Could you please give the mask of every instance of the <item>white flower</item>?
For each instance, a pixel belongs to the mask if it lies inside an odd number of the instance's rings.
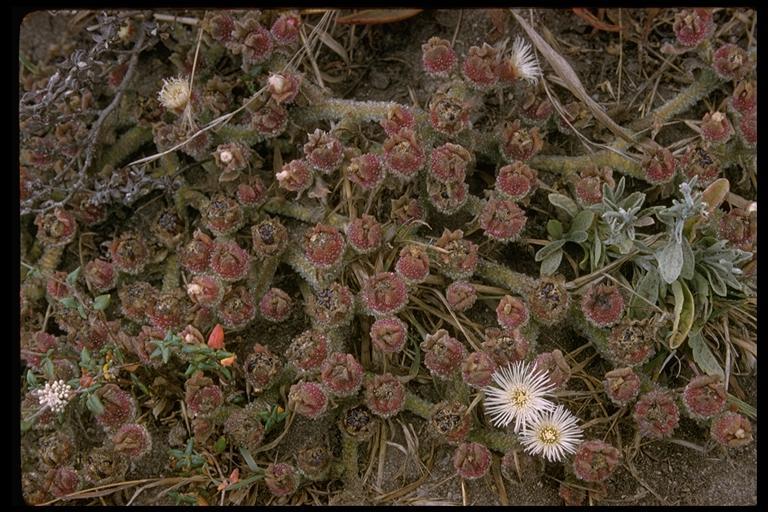
[[[33,391],[33,393],[37,396],[39,404],[44,408],[48,408],[55,413],[61,413],[73,395],[72,388],[61,379],[52,383],[46,383],[44,387]]]
[[[574,453],[582,438],[582,429],[577,424],[578,418],[561,405],[552,410],[537,414],[521,434],[520,440],[524,447],[526,452],[535,455],[540,455],[552,462],[559,462],[567,454]]]
[[[486,410],[491,416],[492,423],[497,426],[508,426],[514,419],[515,425],[513,431],[517,432],[534,417],[536,413],[552,409],[555,405],[545,397],[551,395],[555,387],[550,381],[546,373],[537,369],[528,363],[518,362],[513,365],[509,365],[496,371],[492,376],[494,383],[483,389],[485,396],[484,403]]]
[[[518,77],[531,83],[536,84],[542,72],[536,57],[533,51],[530,43],[519,37],[517,37],[514,42],[511,51],[510,60],[516,71]]]
[[[188,80],[184,78],[171,78],[170,80],[164,79],[162,88],[158,94],[158,100],[163,106],[169,110],[180,112],[185,108],[189,100],[191,92]]]

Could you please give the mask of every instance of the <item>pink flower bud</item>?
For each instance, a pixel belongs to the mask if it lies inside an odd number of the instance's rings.
[[[490,467],[491,461],[491,454],[487,447],[479,443],[471,442],[466,442],[459,445],[454,453],[453,460],[453,465],[460,477],[469,480],[477,479],[486,475]]]
[[[149,249],[146,244],[143,237],[134,232],[125,232],[116,239],[112,241],[109,247],[112,262],[116,269],[122,272],[134,275],[141,273],[144,269],[150,257]]]
[[[721,112],[717,111],[713,113],[705,113],[700,126],[703,139],[711,143],[724,143],[728,141],[733,133],[733,129],[726,115]]]
[[[446,290],[446,300],[450,308],[456,312],[461,312],[469,310],[474,304],[477,298],[477,293],[475,288],[472,284],[465,281],[455,281],[448,286]]]
[[[687,47],[695,47],[713,35],[715,27],[711,10],[702,8],[695,8],[697,9],[683,10],[678,12],[675,16],[673,27],[675,34],[680,45]]]
[[[450,336],[445,329],[440,329],[433,334],[426,336],[425,341],[420,344],[420,346],[424,352],[424,364],[430,371],[433,375],[446,380],[451,379],[458,370],[466,355],[466,350],[463,344],[456,339]]]
[[[245,374],[246,380],[257,394],[271,386],[283,367],[282,361],[278,355],[272,353],[269,348],[257,343],[254,346],[252,351],[245,360],[243,367]]]
[[[272,73],[267,80],[267,85],[268,91],[275,102],[281,104],[288,104],[293,103],[299,91],[301,79],[299,75],[288,73]]]
[[[283,463],[271,464],[266,468],[264,476],[264,483],[272,494],[279,497],[291,495],[296,492],[298,485],[298,476],[293,466]]]
[[[255,318],[256,310],[256,304],[251,294],[245,286],[240,285],[233,288],[228,292],[223,297],[217,311],[217,316],[223,326],[231,330],[239,330],[244,328]]]
[[[537,187],[537,172],[522,162],[516,161],[499,169],[495,184],[495,189],[503,198],[515,201],[522,199],[531,194]]]
[[[467,279],[472,276],[476,268],[478,260],[478,246],[472,242],[463,238],[463,231],[459,230],[451,231],[445,228],[440,238],[436,242],[434,246],[442,250],[437,252],[437,260],[440,266],[440,270],[448,277],[456,280]]]
[[[327,337],[320,331],[313,328],[302,333],[293,340],[286,352],[286,357],[291,364],[300,371],[306,372],[318,370],[327,357],[328,351],[328,344]]]
[[[316,291],[308,300],[306,310],[313,322],[325,328],[334,328],[346,325],[351,321],[354,311],[354,299],[352,293],[349,288],[339,283],[333,283],[329,287],[322,289]]]
[[[510,163],[517,160],[525,162],[537,154],[543,147],[543,141],[537,127],[529,129],[522,126],[518,119],[513,122],[506,122],[502,126],[499,138],[501,154]]]
[[[138,424],[132,424],[128,423],[119,428],[111,438],[115,451],[133,459],[138,459],[144,456],[150,452],[152,447],[152,439],[148,431],[144,425]]]
[[[259,303],[259,309],[262,317],[271,322],[278,323],[282,322],[290,316],[293,305],[293,301],[287,293],[278,288],[270,288],[261,299]]]
[[[582,480],[589,482],[598,482],[606,480],[617,468],[621,458],[621,454],[619,450],[613,446],[600,440],[590,440],[582,443],[574,454],[573,469],[576,476]]]
[[[374,189],[385,179],[385,173],[382,167],[379,157],[371,153],[368,153],[352,158],[346,168],[346,174],[349,180],[359,186],[364,190],[369,191]]]
[[[390,136],[394,135],[403,129],[413,130],[415,127],[415,117],[410,109],[400,104],[393,104],[388,108],[386,118],[379,122],[387,135]]]
[[[346,232],[348,241],[351,247],[357,252],[361,254],[366,254],[374,251],[381,245],[383,237],[383,232],[381,226],[373,216],[365,214],[361,217],[353,219],[348,226]]]
[[[38,229],[36,237],[44,247],[54,247],[67,245],[74,240],[77,228],[77,222],[73,214],[60,208],[53,209],[55,210],[45,213],[38,214],[34,222]]]
[[[496,70],[499,60],[499,54],[497,49],[484,42],[482,47],[475,46],[471,46],[465,59],[462,66],[462,73],[472,87],[482,91],[486,91],[498,83],[498,76]]]
[[[327,409],[328,403],[328,399],[321,386],[313,382],[301,382],[291,386],[288,396],[289,406],[294,409],[297,413],[310,419],[316,419],[323,415]]]
[[[407,338],[407,325],[396,317],[388,317],[378,319],[371,325],[370,332],[370,337],[375,348],[385,353],[395,353],[399,352],[404,348]]]
[[[210,267],[216,276],[227,282],[233,282],[241,280],[248,274],[250,261],[250,257],[248,253],[238,245],[236,241],[228,239],[216,239],[213,243],[210,258]]]
[[[665,148],[660,148],[651,154],[645,163],[645,179],[652,184],[662,184],[671,181],[674,176],[676,168],[674,157],[670,151]]]
[[[460,145],[450,143],[446,143],[435,148],[430,155],[429,168],[431,175],[439,181],[448,182],[463,182],[465,178],[466,170],[473,160],[471,153]]]
[[[282,166],[282,170],[275,175],[280,187],[290,192],[301,192],[309,188],[312,183],[313,177],[312,171],[307,161],[302,159],[300,160],[296,159]]]
[[[467,436],[471,427],[471,418],[467,411],[467,407],[459,402],[454,402],[444,401],[435,405],[429,423],[431,430],[448,443],[456,445],[462,442]]]
[[[529,340],[517,329],[512,331],[495,328],[487,328],[485,331],[485,339],[481,344],[483,350],[491,356],[497,366],[502,367],[514,362],[523,361],[526,357],[529,350],[530,344]]]
[[[756,110],[757,106],[757,86],[755,80],[744,80],[739,83],[734,90],[730,102],[733,109],[740,114],[745,115]]]
[[[746,51],[737,45],[728,43],[723,45],[716,50],[713,55],[713,70],[724,80],[742,80],[753,68],[753,64],[749,56]]]
[[[448,40],[437,37],[431,37],[427,42],[422,45],[422,61],[424,70],[430,75],[438,77],[447,77],[449,72],[453,69],[457,61],[456,55]]]
[[[299,38],[299,32],[301,24],[301,19],[298,13],[292,12],[288,13],[282,14],[274,21],[270,31],[276,43],[280,45],[288,45],[297,42]]]
[[[527,324],[530,316],[530,314],[527,306],[522,298],[505,295],[500,301],[496,309],[497,320],[500,326],[505,329],[512,330]]]
[[[654,344],[655,329],[651,326],[643,322],[631,321],[624,320],[612,328],[608,335],[607,341],[609,353],[613,361],[617,364],[629,366],[636,366],[645,362],[655,353]]]
[[[722,411],[726,405],[726,390],[719,376],[703,375],[692,379],[685,388],[682,395],[683,402],[687,410],[691,416],[697,419],[705,419],[713,417]]]
[[[713,420],[711,426],[710,431],[711,437],[721,445],[730,448],[736,448],[744,446],[752,442],[753,438],[752,433],[752,427],[748,419],[740,414],[728,411]]]
[[[679,424],[679,412],[678,407],[675,402],[675,397],[671,391],[663,389],[659,389],[645,394],[640,397],[635,406],[633,412],[633,416],[641,435],[661,439],[659,438],[670,437]]]
[[[195,273],[202,273],[208,269],[211,251],[213,247],[213,242],[210,237],[199,230],[195,230],[192,240],[191,240],[179,250],[179,260],[182,266],[189,271]]]
[[[429,258],[426,251],[423,247],[416,245],[408,245],[401,249],[395,268],[397,274],[410,284],[423,282],[429,276]]]
[[[518,239],[527,222],[527,219],[523,210],[513,202],[509,200],[491,198],[484,205],[479,218],[480,227],[484,230],[485,235],[494,240],[501,242],[510,242]]]
[[[613,284],[602,284],[598,283],[591,286],[582,297],[581,304],[581,309],[587,320],[598,328],[606,327],[617,323],[621,318],[624,312],[625,302],[623,297],[618,287]]]
[[[624,367],[607,372],[603,382],[606,393],[613,403],[619,406],[625,406],[638,395],[641,384],[639,377],[630,367]]]
[[[340,263],[344,253],[345,243],[343,235],[335,228],[329,225],[317,224],[312,229],[307,231],[303,238],[303,246],[304,254],[308,261],[314,266],[320,269],[329,269]]]
[[[95,259],[88,262],[84,269],[84,276],[86,281],[95,293],[104,293],[116,287],[118,275],[112,263],[100,259]]]
[[[381,375],[375,375],[365,381],[365,402],[367,407],[375,414],[383,418],[388,418],[393,416],[400,412],[405,405],[406,391],[404,385],[395,377],[389,373]]]
[[[308,137],[308,141],[303,148],[304,152],[309,163],[318,171],[324,174],[329,174],[338,168],[344,158],[344,148],[340,141],[335,137],[324,131],[317,129]]]
[[[470,113],[468,104],[461,99],[447,93],[441,92],[437,92],[431,99],[429,104],[430,124],[437,131],[450,137],[454,137],[466,129],[470,127]]]
[[[225,196],[222,194],[218,194],[211,199],[203,213],[203,219],[204,225],[216,235],[220,236],[232,234],[243,226],[244,222],[244,214],[242,208],[234,198]]]
[[[396,274],[391,272],[385,272],[376,274],[367,280],[361,293],[361,298],[367,310],[372,314],[376,316],[386,316],[396,313],[405,307],[408,301],[408,291],[405,281]]]
[[[204,376],[203,372],[198,370],[185,382],[185,402],[190,415],[191,416],[211,417],[223,403],[224,399],[223,393],[220,387],[214,384],[212,379]]]
[[[352,354],[338,353],[338,352],[330,355],[323,364],[321,370],[321,377],[323,385],[335,396],[343,397],[355,394],[359,389],[362,383],[363,377],[363,368]]]
[[[490,384],[492,375],[496,370],[497,366],[491,357],[486,352],[473,352],[466,357],[462,363],[461,367],[462,379],[468,385],[477,389],[481,389]]]
[[[386,166],[395,176],[407,181],[413,178],[419,170],[423,168],[426,158],[422,146],[417,140],[415,132],[408,129],[404,129],[392,135],[384,141],[383,148],[384,162]]]

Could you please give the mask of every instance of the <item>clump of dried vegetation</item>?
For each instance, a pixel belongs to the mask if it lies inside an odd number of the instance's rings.
[[[676,443],[700,451],[722,452],[750,444],[756,412],[743,386],[754,375],[756,352],[756,95],[754,12],[706,9],[625,11],[620,21],[574,8],[575,15],[622,42],[633,41],[655,55],[634,98],[627,91],[610,111],[596,101],[531,12],[491,11],[498,38],[478,45],[458,44],[449,32],[426,39],[413,62],[428,79],[427,102],[361,101],[334,94],[328,85],[368,43],[361,34],[417,14],[409,11],[312,11],[64,12],[81,31],[79,42],[35,62],[20,54],[21,379],[22,487],[28,503],[130,504],[426,503],[418,491],[440,454],[448,454],[467,503],[465,481],[485,479],[503,503],[515,503],[504,488],[554,480],[565,503],[597,502],[611,495],[610,479],[620,467],[638,476],[632,461],[647,443]],[[416,476],[385,475],[386,450],[400,450]],[[661,78],[678,74],[675,94],[656,95]],[[675,432],[688,420],[699,439],[682,439]],[[640,113],[622,125],[613,120],[621,110]]]

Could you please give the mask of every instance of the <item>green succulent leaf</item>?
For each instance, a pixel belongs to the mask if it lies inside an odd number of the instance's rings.
[[[109,306],[111,299],[111,294],[104,294],[94,298],[93,305],[94,309],[98,311],[105,310]]]
[[[554,274],[557,270],[561,262],[563,254],[562,250],[558,250],[550,254],[544,258],[541,264],[540,271],[541,275],[545,275],[548,276]]]
[[[574,233],[580,231],[586,232],[591,226],[595,216],[594,212],[587,210],[583,210],[576,215],[571,223],[570,228],[570,233]]]
[[[546,229],[548,234],[554,239],[560,239],[563,234],[563,226],[561,222],[555,219],[550,219],[547,223]]]
[[[534,261],[538,262],[542,261],[553,253],[559,251],[563,246],[566,242],[566,240],[562,239],[553,241],[548,244],[540,249],[534,256]]]
[[[668,243],[655,253],[655,257],[658,263],[659,274],[665,283],[670,284],[677,280],[682,270],[683,264],[683,252],[682,245],[671,239]]]
[[[576,202],[572,199],[564,195],[556,193],[552,193],[548,195],[549,202],[554,206],[559,208],[571,217],[575,217],[579,213],[579,208]]]
[[[689,335],[688,344],[692,351],[692,356],[695,362],[703,372],[709,375],[715,375],[724,378],[724,371],[713,354],[700,331],[698,331]]]

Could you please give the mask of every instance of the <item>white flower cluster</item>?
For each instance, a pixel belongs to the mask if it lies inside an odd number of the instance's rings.
[[[577,418],[561,405],[556,407],[549,399],[554,389],[546,374],[529,363],[519,362],[500,369],[492,375],[495,384],[490,385],[483,389],[485,396],[484,404],[493,424],[497,426],[509,426],[514,420],[514,431],[520,434],[520,440],[526,452],[542,456],[553,462],[560,461],[567,453],[574,453],[582,437],[582,430],[577,424]]]
[[[37,396],[39,404],[45,408],[48,408],[55,413],[59,413],[63,411],[65,407],[73,395],[72,388],[62,380],[46,383],[44,387],[33,391],[33,393]]]

